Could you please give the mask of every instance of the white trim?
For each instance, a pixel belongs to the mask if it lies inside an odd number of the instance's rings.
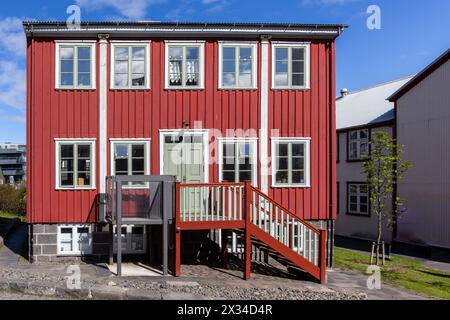
[[[146,139],[130,138],[113,138],[115,139],[110,139],[110,168],[111,176],[115,175],[114,164],[115,155],[114,154],[114,145],[117,144],[144,144],[145,146],[144,165],[144,169],[145,175],[149,175],[150,173],[151,160],[150,155],[150,146],[151,140],[150,138]]]
[[[55,138],[55,190],[96,190],[96,139],[85,139],[87,138],[79,139],[72,139],[74,138],[69,139]],[[75,185],[72,187],[65,187],[60,185],[60,145],[65,143],[70,144],[91,144],[91,186],[83,187],[78,187]]]
[[[96,90],[96,41],[92,40],[88,41],[79,40],[75,41],[64,40],[66,41],[59,40],[55,40],[55,89],[60,90]],[[75,78],[73,86],[62,86],[60,76],[60,50],[61,46],[70,46],[77,47],[81,46],[85,47],[89,46],[91,50],[91,54],[90,61],[91,61],[90,72],[91,80],[90,78],[91,86],[79,86],[75,84]],[[75,51],[74,56],[73,74],[78,73],[78,70],[74,70],[77,64],[75,61]]]
[[[258,61],[258,42],[253,41],[249,42],[219,41],[218,51],[218,57],[219,61],[218,68],[218,88],[222,90],[253,90],[257,89]],[[238,78],[236,76],[236,86],[223,86],[223,47],[246,47],[250,47],[252,51],[252,76],[251,74],[252,82],[252,86],[237,86]],[[236,67],[235,73],[238,77],[239,73],[239,59],[236,55],[235,59]]]
[[[252,174],[253,178],[252,181],[252,185],[256,187],[258,183],[257,175],[258,171],[258,164],[257,160],[258,150],[257,141],[258,143],[258,138],[218,138],[218,156],[219,178],[219,182],[222,182],[223,178],[223,171],[222,167],[223,161],[223,144],[228,143],[248,143],[252,145]]]
[[[271,173],[272,179],[271,188],[311,188],[311,179],[310,160],[311,156],[310,147],[311,137],[291,137],[287,138],[279,137],[271,137]],[[304,166],[304,173],[305,183],[301,184],[276,184],[276,143],[284,143],[295,142],[300,142],[305,144],[305,153],[304,157],[305,161]]]
[[[147,90],[151,88],[150,84],[151,80],[150,63],[151,65],[151,41],[124,41],[114,40],[109,42],[111,43],[110,47],[110,90]],[[116,87],[114,79],[115,75],[115,50],[117,46],[123,46],[130,47],[134,46],[139,47],[145,47],[145,61],[144,59],[145,66],[145,86],[137,86],[133,87],[130,82],[128,86],[120,87]],[[128,71],[129,75],[132,71],[130,68]],[[128,60],[130,61],[131,56]]]
[[[167,90],[203,90],[205,85],[205,41],[194,40],[192,41],[179,41],[171,40],[169,41],[165,41],[164,67],[165,72],[164,79],[164,88]],[[199,85],[195,86],[187,86],[183,84],[182,86],[169,86],[169,46],[174,45],[185,47],[186,46],[199,46]]]
[[[108,60],[107,53],[108,40],[105,38],[100,38],[100,58],[99,68],[100,72],[99,79],[100,84],[99,101],[99,178],[100,194],[105,194],[106,192],[107,161],[107,106],[107,58]]]
[[[272,65],[271,76],[271,90],[310,90],[310,76],[311,72],[310,57],[310,42],[283,42],[279,41],[271,43],[272,49],[272,60],[271,67]],[[304,62],[305,62],[304,75],[305,82],[304,86],[294,86],[290,85],[284,86],[277,86],[275,83],[276,59],[275,49],[280,48],[299,48],[301,47],[305,49],[305,53]],[[291,73],[289,71],[291,62],[290,55],[290,51],[289,49],[288,64],[288,78]],[[289,83],[292,80],[288,79]]]
[[[54,141],[61,141],[78,142],[86,142],[95,141],[98,139],[94,138],[54,138]]]
[[[61,224],[57,226],[57,256],[79,256],[92,254],[92,224]],[[66,251],[64,252],[60,250],[61,232],[61,228],[72,228],[72,251]],[[78,245],[77,241],[78,237],[78,228],[88,228],[89,246],[89,252],[82,252],[79,250],[74,250]]]
[[[267,39],[261,39],[261,73],[260,96],[261,111],[260,124],[260,144],[261,188],[262,192],[268,194],[269,188],[269,158],[268,154],[269,142],[268,143],[269,135],[269,124],[268,105],[269,97],[268,99],[269,85],[269,71],[268,67],[269,59],[269,43]]]
[[[204,164],[204,183],[209,183],[209,154],[210,156],[209,147],[209,130],[205,129],[160,129],[159,154],[160,174],[164,176],[164,137],[168,135],[172,135],[176,134],[189,135],[201,134],[203,138]]]

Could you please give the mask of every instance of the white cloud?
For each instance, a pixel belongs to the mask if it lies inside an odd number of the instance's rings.
[[[15,17],[8,17],[0,21],[0,52],[6,52],[16,54],[23,57],[26,53],[26,41],[25,36],[22,25],[22,19]]]
[[[111,7],[120,13],[120,15],[128,19],[141,19],[146,16],[148,7],[153,4],[162,3],[166,2],[168,0],[76,0],[77,5],[79,5],[82,10],[97,10],[102,9],[106,7]]]
[[[14,108],[21,111],[24,111],[26,106],[26,71],[23,67],[22,69],[17,62],[0,60],[0,104],[6,105]]]

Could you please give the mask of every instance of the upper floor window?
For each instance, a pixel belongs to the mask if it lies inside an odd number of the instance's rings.
[[[366,215],[370,215],[369,186],[365,183],[349,183],[347,193],[348,191],[348,214]]]
[[[95,140],[91,139],[82,139],[78,140],[68,139],[57,139],[56,144],[56,189],[95,189]]]
[[[86,42],[76,43],[68,41],[56,42],[56,64],[55,87],[58,89],[95,89],[95,42]]]
[[[272,187],[310,187],[310,158],[310,138],[272,138]]]
[[[257,80],[257,43],[237,43],[219,42],[219,88],[224,89],[255,89]]]
[[[204,81],[204,43],[197,41],[188,42],[170,41],[166,41],[166,64],[165,62],[166,69],[166,89],[202,89]]]
[[[274,42],[272,45],[272,89],[308,89],[310,84],[309,75],[310,64],[309,59],[310,54],[309,52],[310,48],[308,44],[284,43],[278,42]]]
[[[131,43],[125,42],[113,42],[111,47],[112,51],[111,55],[112,59],[111,74],[112,77],[111,84],[112,89],[148,89],[150,83],[149,79],[150,73],[149,58],[150,44],[142,42]]]
[[[369,129],[363,129],[361,130],[354,130],[348,132],[348,160],[362,160],[369,155]]]

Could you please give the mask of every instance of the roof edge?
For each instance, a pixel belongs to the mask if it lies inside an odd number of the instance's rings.
[[[422,81],[436,70],[450,59],[450,49],[442,54],[430,64],[421,71],[413,78],[405,84],[397,91],[386,99],[391,102],[395,102],[405,94],[413,88]]]

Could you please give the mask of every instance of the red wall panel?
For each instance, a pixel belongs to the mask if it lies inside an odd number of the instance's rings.
[[[93,210],[99,185],[98,138],[99,109],[98,105],[99,51],[98,45],[96,62],[97,90],[55,90],[55,43],[50,40],[33,40],[28,43],[28,131],[27,135],[29,150],[28,166],[29,170],[28,221],[32,223],[69,222],[85,222],[94,219]],[[150,174],[159,174],[159,129],[181,129],[183,120],[189,122],[192,127],[196,121],[201,121],[203,128],[220,130],[224,136],[227,129],[252,129],[259,133],[260,123],[260,90],[218,90],[218,41],[209,40],[205,41],[205,90],[164,90],[164,41],[160,39],[151,39],[151,65],[150,90],[108,90],[107,138],[142,138],[151,139]],[[308,219],[327,219],[331,217],[330,199],[334,199],[331,186],[335,163],[329,160],[334,148],[333,132],[334,115],[333,86],[334,48],[325,42],[312,42],[311,47],[311,90],[269,90],[269,134],[272,129],[278,129],[281,137],[311,137],[311,188],[270,188],[271,180],[269,176],[269,194],[301,217]],[[97,138],[96,165],[97,191],[65,191],[55,190],[55,138]],[[218,181],[218,166],[214,162],[209,169],[210,182]],[[211,143],[210,149],[214,154],[217,142],[210,133]],[[107,166],[110,174],[110,145],[108,140]],[[258,88],[260,83],[260,60],[258,66]],[[108,63],[108,89],[111,70]],[[261,49],[258,45],[258,57],[261,57]],[[110,52],[108,48],[108,61],[110,60]],[[269,156],[271,152],[269,135]]]

